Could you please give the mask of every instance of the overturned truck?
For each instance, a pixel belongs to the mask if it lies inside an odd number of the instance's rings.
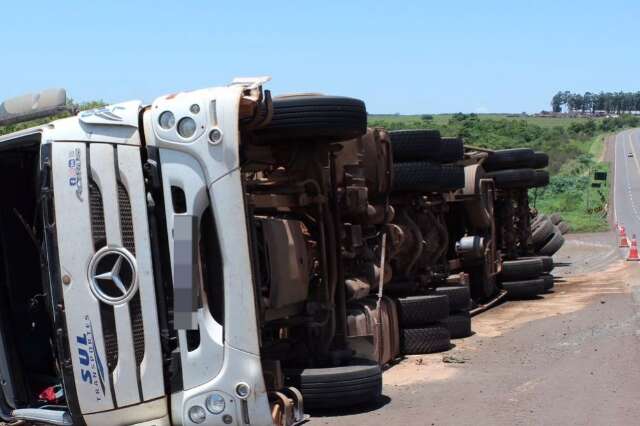
[[[525,180],[518,186],[504,185],[504,165],[484,167],[506,154],[465,147],[461,139],[443,138],[435,131],[389,132],[368,126],[364,102],[343,96],[299,95],[274,98],[262,88],[267,78],[238,79],[228,86],[162,96],[149,105],[133,101],[94,110],[0,137],[0,171],[11,184],[0,187],[4,207],[0,212],[0,378],[0,418],[6,422],[67,425],[165,424],[188,425],[294,425],[306,420],[305,411],[359,404],[377,399],[382,390],[382,366],[400,355],[448,350],[451,338],[471,335],[471,315],[506,293],[527,297],[533,290],[517,292],[515,282],[544,280],[553,263],[539,254],[553,254],[557,232],[550,217],[535,217],[525,194],[533,181]],[[60,112],[66,103],[62,92],[6,102],[0,110],[4,124]],[[545,166],[523,161],[518,167],[530,170]]]

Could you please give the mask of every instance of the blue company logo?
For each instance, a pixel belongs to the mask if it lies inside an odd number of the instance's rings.
[[[81,367],[81,380],[85,383],[92,386],[96,397],[96,401],[100,401],[104,398],[106,389],[105,382],[105,372],[104,365],[101,360],[96,346],[93,331],[92,323],[88,315],[85,318],[85,333],[76,337],[76,346],[79,358],[79,362]]]
[[[69,152],[68,167],[68,181],[70,187],[75,187],[78,198],[82,199],[83,184],[82,175],[82,167],[81,152],[79,148],[77,148]]]

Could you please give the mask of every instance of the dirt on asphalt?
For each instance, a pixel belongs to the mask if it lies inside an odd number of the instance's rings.
[[[384,398],[375,405],[339,413],[325,413],[312,419],[311,425],[630,425],[640,423],[640,348],[639,291],[640,265],[623,261],[614,246],[615,236],[605,233],[571,236],[555,260],[560,264],[553,272],[558,278],[553,291],[535,300],[509,301],[473,318],[474,334],[471,338],[455,340],[455,347],[446,353],[408,357],[386,371],[384,377]]]

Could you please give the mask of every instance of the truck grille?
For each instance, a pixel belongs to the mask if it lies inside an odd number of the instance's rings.
[[[96,183],[91,179],[89,182],[89,197],[90,205],[91,225],[94,248],[97,251],[106,246],[106,233],[102,195]],[[102,328],[105,347],[107,367],[111,374],[117,365],[118,353],[118,347],[116,331],[114,307],[102,304],[100,307],[100,312],[102,320]]]
[[[106,232],[102,196],[98,187],[94,181],[90,179],[89,186],[90,209],[91,221],[91,225],[94,247],[96,251],[105,246],[106,246]]]
[[[71,349],[70,356],[80,412],[84,414],[103,413],[157,399],[165,395],[162,348],[160,338],[151,241],[140,146],[97,141],[92,143],[70,142],[53,144],[53,168],[56,226],[60,269],[74,278],[70,283],[60,282],[64,303],[68,341]],[[127,291],[137,284],[137,290],[128,298],[115,276],[104,275],[116,265],[120,265],[119,276]],[[110,265],[119,256],[123,259]]]
[[[122,183],[118,181],[118,201],[120,213],[120,222],[123,246],[135,256],[135,243],[131,207],[128,192]]]
[[[128,192],[122,183],[118,181],[118,200],[120,215],[120,224],[123,246],[135,256],[135,244],[131,206]],[[132,299],[129,304],[132,325],[132,329],[136,361],[139,366],[142,361],[144,356],[145,341],[144,340],[144,329],[140,299],[140,295],[138,292]]]

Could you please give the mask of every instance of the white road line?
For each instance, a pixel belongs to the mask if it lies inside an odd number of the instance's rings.
[[[617,171],[621,164],[625,169],[625,174],[630,203],[635,216],[640,223],[640,213],[637,206],[634,198],[632,189],[631,184],[631,180],[629,176],[629,169],[624,160],[624,150],[622,150],[623,160],[619,162],[616,166],[616,175],[618,174]],[[633,130],[626,134],[631,149],[634,155],[635,162],[638,169],[638,173],[640,174],[640,165],[635,157],[635,150],[633,146],[631,135],[633,132]],[[614,210],[617,210],[617,197],[615,197],[615,187],[614,189]],[[616,137],[616,145],[619,145],[623,146],[625,139],[623,138],[620,144],[619,144]],[[616,154],[616,162],[618,158]],[[617,220],[617,214],[616,217],[616,222]]]
[[[640,164],[633,144],[631,135],[633,134],[633,131],[630,131],[627,135],[629,143],[630,148],[633,155],[634,161],[636,165],[636,167],[640,175]]]

